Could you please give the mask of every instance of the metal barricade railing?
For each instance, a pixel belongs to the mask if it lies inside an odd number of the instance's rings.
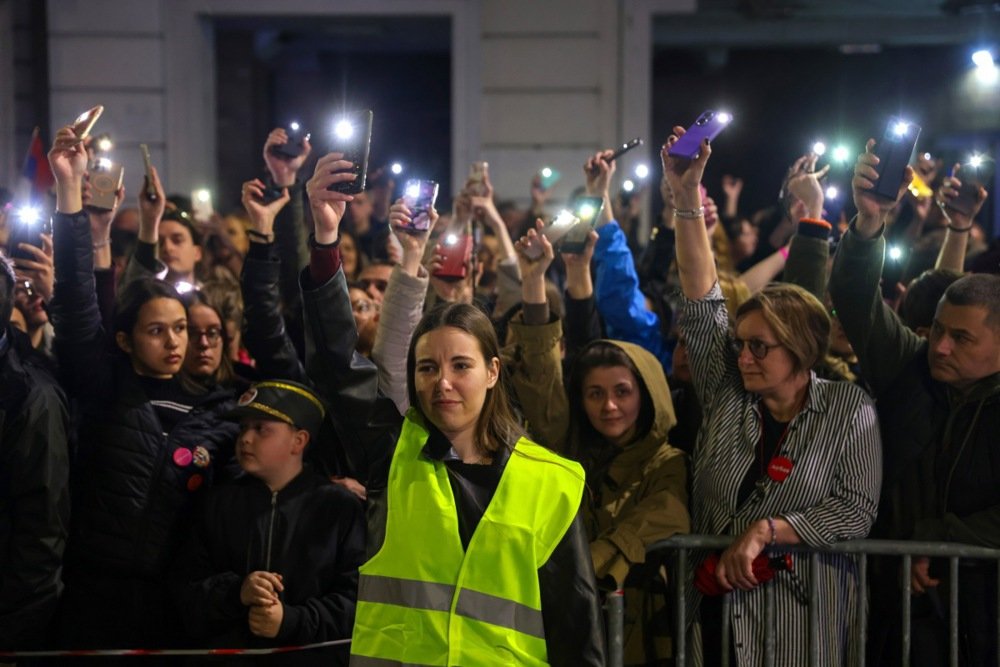
[[[858,556],[858,599],[857,630],[860,647],[857,664],[864,667],[866,656],[868,621],[868,556],[898,556],[902,558],[901,605],[901,653],[903,665],[910,665],[911,625],[911,569],[913,556],[949,559],[948,609],[949,637],[949,664],[954,667],[959,665],[959,559],[992,560],[996,562],[998,583],[1000,580],[1000,550],[956,543],[877,540],[850,540],[819,548],[782,545],[781,550],[807,555],[810,560],[808,615],[810,665],[821,665],[819,597],[820,554],[849,554]],[[689,552],[697,550],[725,550],[733,540],[734,536],[698,535],[679,535],[654,543],[647,551],[647,558],[669,552],[677,554],[672,568],[675,628],[673,640],[675,667],[687,667],[687,612],[685,603],[691,581],[688,576]],[[610,667],[620,667],[623,663],[623,601],[619,594],[617,600],[608,600],[608,663]],[[774,591],[771,585],[765,584],[765,664],[773,664],[776,648]],[[728,665],[730,632],[729,614],[730,596],[725,595],[722,604],[722,661]],[[1000,590],[996,598],[997,627],[995,637],[1000,655]]]

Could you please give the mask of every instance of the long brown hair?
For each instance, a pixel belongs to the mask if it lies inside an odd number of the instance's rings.
[[[411,338],[407,358],[407,375],[409,403],[426,418],[421,408],[415,388],[415,349],[418,342],[424,335],[441,327],[453,327],[467,333],[477,340],[485,363],[500,358],[499,342],[494,328],[488,317],[479,309],[469,304],[459,303],[447,303],[439,305],[423,316]],[[506,376],[501,365],[497,381],[493,387],[487,390],[484,402],[477,421],[475,432],[475,445],[481,453],[492,454],[504,448],[510,449],[523,432],[514,416],[508,396]]]

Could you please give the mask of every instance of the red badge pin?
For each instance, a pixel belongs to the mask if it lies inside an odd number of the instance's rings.
[[[188,479],[187,486],[188,490],[191,492],[197,491],[203,483],[204,479],[202,475],[198,474],[194,474]]]
[[[790,474],[793,467],[793,463],[789,458],[782,456],[773,457],[768,466],[767,473],[772,480],[778,483],[782,483]]]

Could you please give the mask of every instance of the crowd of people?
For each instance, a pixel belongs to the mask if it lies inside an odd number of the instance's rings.
[[[679,577],[701,582],[689,598],[690,639],[696,664],[764,665],[765,592],[774,593],[775,665],[805,665],[810,649],[808,581],[819,581],[821,664],[898,664],[899,561],[874,561],[869,591],[860,590],[859,560],[843,553],[803,559],[766,581],[756,564],[798,545],[817,547],[865,536],[1000,546],[1000,256],[976,219],[988,192],[975,188],[971,213],[955,208],[963,172],[923,158],[905,170],[895,199],[876,196],[880,147],[871,139],[852,172],[854,215],[828,216],[817,154],[793,161],[774,207],[754,213],[740,209],[741,178],[724,177],[719,208],[703,175],[714,148],[705,139],[693,159],[670,150],[686,131],[676,126],[661,150],[663,211],[647,239],[639,235],[642,196],[612,192],[617,168],[612,150],[597,151],[582,164],[580,196],[598,202],[592,221],[578,222],[576,246],[556,239],[549,190],[540,174],[531,181],[531,209],[498,200],[484,164],[446,210],[413,211],[387,172],[372,172],[367,189],[351,189],[358,170],[341,152],[316,157],[308,140],[275,128],[262,146],[267,175],[244,182],[241,210],[198,217],[185,197],[172,196],[151,167],[132,207],[121,187],[111,209],[92,205],[90,144],[68,126],[57,132],[48,159],[56,184],[51,233],[16,234],[8,205],[0,222],[0,458],[0,649],[272,648],[352,641],[270,656],[281,664],[602,665],[606,660],[604,597],[625,591],[625,664],[671,664],[675,638],[667,591]],[[963,562],[959,593],[960,647],[965,664],[996,664],[997,568]],[[912,565],[914,664],[945,664],[949,621],[939,562],[917,556]],[[686,533],[730,536],[727,550],[697,555],[686,572],[646,549],[659,540]],[[884,268],[887,239],[913,247],[904,270]],[[858,629],[858,612],[871,599],[866,646]],[[909,189],[914,174],[934,189],[931,198]]]

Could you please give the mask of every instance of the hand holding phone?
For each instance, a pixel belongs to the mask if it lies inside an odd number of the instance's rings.
[[[543,167],[538,173],[537,175],[539,186],[544,192],[550,189],[560,180],[561,176],[560,172],[550,167]]]
[[[154,182],[153,171],[149,149],[146,144],[140,144],[140,150],[143,158],[145,173],[145,179],[143,191],[143,195],[149,202],[156,202],[159,196]]]
[[[283,143],[271,143],[269,149],[271,153],[288,160],[294,159],[302,155],[306,152],[306,143],[310,138],[311,134],[302,127],[300,123],[292,121],[285,130],[287,141]]]
[[[472,247],[472,237],[468,234],[459,234],[452,232],[445,234],[438,247],[438,252],[442,259],[441,266],[432,273],[434,277],[450,280],[461,280],[467,276],[468,263],[471,257]]]
[[[986,198],[987,193],[976,173],[971,169],[968,174],[963,173],[960,180],[957,175],[961,168],[960,164],[956,163],[942,185],[939,198],[939,204],[952,213],[957,213],[971,221],[978,212]]]
[[[410,222],[396,227],[401,231],[411,233],[422,233],[430,230],[430,212],[435,203],[439,188],[438,183],[429,180],[411,179],[405,183],[402,200],[410,212]]]
[[[103,157],[95,159],[89,172],[89,181],[90,197],[86,206],[97,211],[113,211],[118,205],[117,196],[123,182],[124,170],[123,166],[117,165],[108,158]]]
[[[486,197],[490,196],[490,189],[488,167],[488,163],[484,161],[473,162],[470,168],[470,172],[465,189],[471,196],[482,197]]]
[[[15,210],[7,245],[11,259],[36,260],[32,253],[20,248],[21,243],[39,248],[43,248],[42,234],[52,234],[51,218],[45,217],[39,208],[32,206],[23,206]]]
[[[894,202],[898,200],[909,163],[921,131],[919,126],[897,117],[890,117],[881,141],[874,146],[874,153],[878,158],[876,169],[878,176],[870,192],[881,199]]]
[[[673,157],[679,157],[693,160],[699,157],[702,144],[705,139],[711,140],[715,138],[732,122],[733,118],[728,112],[712,110],[705,110],[677,141],[670,146],[668,154]]]

